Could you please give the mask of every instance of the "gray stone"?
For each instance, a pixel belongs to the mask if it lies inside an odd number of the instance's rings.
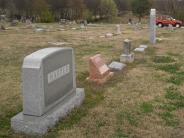
[[[149,47],[146,45],[140,45],[139,48],[142,48],[147,49]]]
[[[127,65],[119,62],[117,62],[113,61],[109,66],[110,70],[115,71],[122,71],[126,66]]]
[[[151,9],[150,16],[150,43],[152,44],[156,44],[156,9]]]
[[[124,49],[122,50],[124,50],[124,54],[129,55],[131,52],[131,40],[127,39],[125,40],[124,41],[124,46],[123,44]]]
[[[138,52],[145,52],[145,48],[139,48],[141,47],[137,48],[133,51]]]
[[[19,22],[18,20],[14,20],[11,22],[11,26],[17,26]]]
[[[83,24],[81,24],[80,27],[81,29],[85,29],[85,25]]]
[[[54,46],[59,46],[70,45],[70,43],[64,42],[48,42],[49,45]]]
[[[171,25],[170,23],[168,27],[170,31],[174,31],[174,28],[172,24]]]
[[[107,38],[113,37],[113,34],[112,33],[108,33],[104,36]]]
[[[123,53],[120,57],[120,62],[125,63],[132,63],[134,60],[134,53],[131,53],[131,40],[127,39],[125,41],[124,39],[123,51],[124,49]]]
[[[77,106],[81,103],[84,98],[84,90],[76,88],[75,62],[74,57],[74,53],[72,48],[47,48],[38,51],[26,57],[24,61],[22,69],[23,71],[22,75],[23,85],[23,112],[12,118],[11,123],[12,128],[15,132],[22,133],[31,134],[29,135],[39,134],[41,135],[46,132],[47,129],[52,126],[58,121],[60,117],[64,117],[70,110]]]
[[[35,32],[46,32],[46,30],[42,28],[39,28],[35,29]]]
[[[20,113],[11,119],[11,127],[15,133],[23,133],[29,135],[33,135],[40,136],[45,134],[46,132],[47,134],[48,129],[53,127],[59,120],[67,116],[68,112],[69,113],[75,108],[79,107],[82,103],[85,97],[84,89],[81,89],[77,88],[76,90],[76,94],[72,95],[64,100],[64,101],[60,103],[47,113],[40,117],[31,116],[27,115],[24,115],[23,112]]]
[[[116,25],[117,30],[116,34],[118,35],[122,34],[121,30],[121,26],[119,25],[120,24]]]
[[[134,53],[132,53],[128,55],[126,54],[122,54],[120,57],[120,62],[125,63],[130,63],[134,62]]]

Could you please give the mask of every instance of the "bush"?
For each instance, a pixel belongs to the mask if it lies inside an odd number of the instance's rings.
[[[117,6],[115,2],[112,0],[101,0],[100,3],[99,7],[100,11],[100,16],[108,19],[112,19],[112,18],[117,16],[118,12]]]
[[[49,11],[44,11],[43,13],[42,11],[41,18],[41,22],[43,23],[47,23],[54,22],[54,18],[53,14]]]

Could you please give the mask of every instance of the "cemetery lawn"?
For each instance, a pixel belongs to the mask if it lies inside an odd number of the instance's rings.
[[[167,29],[158,29],[158,37],[162,39],[154,47],[149,44],[149,32],[146,24],[142,30],[136,31],[131,27],[127,25],[122,25],[123,34],[109,38],[99,37],[109,32],[115,32],[115,25],[109,24],[100,24],[93,26],[89,26],[88,30],[73,30],[68,26],[65,31],[58,31],[59,25],[55,24],[44,24],[44,27],[49,28],[49,32],[35,32],[31,28],[25,29],[23,24],[17,27],[13,27],[4,32],[0,32],[0,121],[0,138],[26,138],[26,136],[18,134],[14,134],[10,129],[10,118],[22,111],[21,76],[21,68],[24,57],[29,54],[39,49],[49,47],[48,42],[56,42],[58,41],[71,43],[71,45],[75,50],[77,77],[77,86],[85,88],[86,98],[82,106],[74,111],[52,129],[43,137],[48,138],[62,137],[70,138],[97,137],[101,138],[105,137],[112,138],[146,138],[150,137],[155,138],[184,137],[184,48],[184,29],[178,29],[173,32]],[[88,74],[88,61],[89,57],[101,53],[108,63],[114,60],[118,61],[122,51],[122,46],[123,40],[128,38],[133,40],[132,45],[134,48],[142,44],[148,44],[149,47],[146,52],[145,56],[137,55],[136,60],[133,64],[129,64],[127,68],[124,72],[117,74],[108,82],[105,85],[97,86],[86,81]],[[43,26],[43,24],[38,24],[38,26]]]

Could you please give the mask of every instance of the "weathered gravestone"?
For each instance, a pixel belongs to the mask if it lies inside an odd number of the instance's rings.
[[[170,31],[174,31],[174,28],[172,24],[171,25],[170,23],[168,27]]]
[[[111,33],[106,33],[105,37],[108,38],[114,37],[113,36],[113,34]]]
[[[47,48],[38,51],[26,57],[24,61],[22,69],[23,71],[22,75],[23,83],[23,112],[22,112],[15,116],[11,120],[11,126],[13,130],[17,133],[24,133],[30,135],[42,135],[44,134],[59,121],[59,119],[64,117],[74,108],[80,106],[85,96],[84,89],[76,88],[75,67],[74,54],[72,48]]]
[[[18,20],[14,20],[11,22],[11,26],[17,26],[19,22]]]
[[[126,66],[127,65],[119,62],[113,61],[109,66],[110,70],[115,72],[118,71],[122,71]]]
[[[150,16],[150,43],[152,44],[156,44],[156,9],[151,9]]]
[[[90,69],[89,71],[90,75],[88,79],[93,82],[94,82],[98,84],[102,84],[104,83],[111,78],[114,74],[113,72],[110,72],[110,70],[108,66],[106,65],[104,60],[100,54],[98,54],[90,58],[89,63],[89,69]]]
[[[116,25],[117,32],[115,33],[118,35],[119,35],[123,32],[121,32],[121,27],[118,23],[118,25]]]
[[[132,63],[134,60],[134,53],[131,53],[131,41],[127,39],[125,40],[124,41],[124,52],[120,57],[120,62],[127,63]]]

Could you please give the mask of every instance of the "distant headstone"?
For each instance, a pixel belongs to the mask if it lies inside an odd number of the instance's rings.
[[[135,48],[134,51],[137,52],[145,52],[145,48],[142,48],[138,47],[140,48]]]
[[[118,25],[116,25],[117,30],[116,34],[119,35],[123,32],[121,32],[121,27],[118,23]]]
[[[174,31],[174,28],[172,24],[168,24],[170,25],[168,26],[170,31]]]
[[[27,19],[26,22],[26,24],[31,25],[32,24],[31,20]]]
[[[138,47],[147,49],[149,47],[146,45],[141,45]]]
[[[151,9],[150,14],[150,43],[152,44],[156,44],[156,9]]]
[[[60,24],[65,24],[63,25],[67,24],[68,20],[64,19],[60,19],[59,25]]]
[[[63,42],[48,42],[49,45],[58,47],[59,46],[69,45],[71,43]]]
[[[124,46],[123,44],[124,49],[123,47],[124,51],[123,53],[120,57],[120,62],[125,63],[132,63],[134,60],[134,53],[131,53],[131,41],[129,39],[125,39],[127,40],[124,40]]]
[[[112,33],[108,33],[104,36],[107,38],[113,37],[113,34]]]
[[[18,20],[14,20],[11,22],[11,26],[17,26],[19,22]]]
[[[85,96],[83,89],[76,88],[75,64],[74,57],[73,48],[47,48],[38,51],[26,57],[23,64],[22,70],[23,70],[22,74],[23,84],[23,112],[22,112],[15,116],[11,120],[11,126],[13,130],[17,133],[24,133],[30,135],[42,135],[46,133],[48,129],[54,126],[60,119],[64,117],[74,108],[80,106]]]
[[[127,65],[119,62],[117,62],[113,61],[109,66],[110,70],[113,71],[122,71],[126,66]]]
[[[36,27],[35,32],[46,32],[46,30],[42,28],[37,28]]]
[[[106,38],[105,37],[104,35],[102,35],[98,37],[102,38]]]
[[[2,24],[0,30],[6,30],[5,26],[3,25]]]
[[[100,54],[98,54],[90,58],[89,63],[89,71],[90,75],[88,79],[93,82],[94,82],[98,84],[102,84],[104,83],[114,75],[114,73],[112,72],[110,72],[110,70],[108,66],[106,65],[104,60]]]
[[[87,28],[88,24],[87,20],[84,20],[84,26],[86,26]]]
[[[85,29],[85,25],[82,23],[80,26],[81,29]]]

